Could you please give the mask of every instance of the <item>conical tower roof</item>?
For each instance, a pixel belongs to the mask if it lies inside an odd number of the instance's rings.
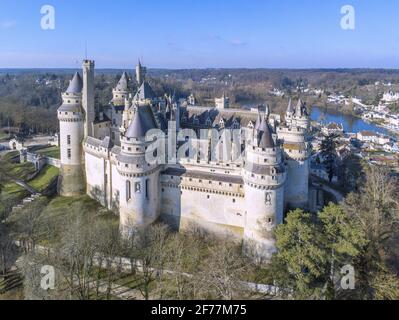
[[[82,92],[83,84],[82,78],[78,72],[76,72],[68,87],[66,91],[66,93],[74,93],[74,94]]]
[[[128,128],[125,135],[128,138],[140,138],[145,137],[145,136],[149,130],[156,128],[156,125],[152,116],[149,109],[149,111],[139,107],[136,112],[133,119]]]
[[[260,126],[262,122],[261,113],[260,115],[260,111],[258,108],[258,115],[255,125],[254,129],[257,130],[259,130]]]
[[[263,117],[259,130],[259,134],[258,145],[260,148],[274,148],[275,146],[273,138],[271,132],[271,130],[267,122],[265,117]]]
[[[296,116],[300,116],[298,117],[302,116],[303,104],[301,100],[302,99],[299,99],[297,104],[295,112]]]
[[[292,105],[292,101],[290,98],[287,109],[287,113],[294,113],[294,109]]]
[[[116,87],[116,90],[123,91],[128,91],[129,80],[128,76],[126,72],[123,72],[123,73]]]

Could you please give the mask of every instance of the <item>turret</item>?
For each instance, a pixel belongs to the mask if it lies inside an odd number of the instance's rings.
[[[145,80],[146,70],[146,69],[144,66],[143,68],[139,59],[138,65],[136,67],[136,80],[139,87],[142,85]]]
[[[126,72],[123,72],[123,73],[117,85],[113,90],[113,98],[112,102],[114,106],[123,106],[125,103],[125,99],[128,98],[129,94],[129,78]]]
[[[295,113],[294,113],[291,125],[294,125],[302,128],[306,130],[309,130],[310,124],[309,117],[306,106],[302,103],[301,99],[300,98],[295,109]]]
[[[67,89],[62,95],[63,102],[58,111],[58,118],[60,126],[60,139],[61,163],[58,190],[61,196],[74,196],[84,194],[85,186],[83,170],[82,147],[82,143],[84,135],[84,112],[82,106],[82,90],[83,84],[79,72],[75,74]]]
[[[82,103],[83,109],[85,113],[84,137],[93,136],[93,125],[95,118],[95,103],[94,80],[94,76],[95,62],[90,60],[83,60],[83,84]]]
[[[300,208],[307,209],[308,205],[309,189],[309,176],[310,172],[309,165],[310,150],[308,141],[307,140],[309,124],[309,118],[305,107],[299,99],[296,109],[291,109],[292,112],[291,121],[286,121],[286,125],[278,127],[277,132],[279,140],[283,143],[283,147],[287,173],[287,181],[285,191],[285,203],[287,208]]]
[[[274,139],[266,117],[262,117],[261,122],[257,130],[255,130],[252,142],[246,146],[246,156],[243,171],[246,207],[247,207],[244,234],[244,249],[246,253],[252,256],[259,261],[266,261],[270,259],[275,250],[275,240],[273,236],[273,231],[276,226],[283,222],[284,200],[284,186],[286,177],[283,162],[282,153]]]
[[[285,121],[287,125],[291,125],[294,113],[294,109],[292,105],[292,101],[290,98],[287,109],[285,116]]]
[[[132,120],[125,133],[121,138],[121,152],[117,157],[118,162],[117,169],[123,182],[120,193],[120,226],[122,233],[126,232],[129,227],[145,227],[153,223],[159,217],[160,211],[159,184],[159,177],[161,166],[155,163],[148,163],[146,160],[146,152],[147,148],[151,142],[146,141],[145,137],[148,131],[157,127],[156,126],[151,110],[148,106],[139,106],[136,110]]]

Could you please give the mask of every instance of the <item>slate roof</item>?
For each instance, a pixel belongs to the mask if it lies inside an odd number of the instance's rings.
[[[147,83],[149,82],[144,81],[138,90],[134,98],[134,100],[138,101],[143,100],[152,99],[156,98],[156,96],[153,90],[149,84]]]
[[[123,91],[128,91],[129,84],[129,80],[128,76],[126,72],[123,72],[123,73],[116,87],[116,90]]]
[[[133,119],[130,124],[125,134],[126,138],[140,138],[145,136],[148,131],[152,129],[157,128],[153,115],[151,108],[148,106],[138,106]]]
[[[76,72],[68,87],[66,91],[66,93],[80,93],[82,92],[83,84],[82,78],[78,72]]]

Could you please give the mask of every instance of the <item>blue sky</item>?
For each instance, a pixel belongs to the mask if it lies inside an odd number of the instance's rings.
[[[140,57],[148,67],[173,68],[237,67],[288,68],[342,68],[346,67],[399,68],[399,1],[394,0],[200,0],[47,0],[0,0],[0,68],[13,67],[76,67],[85,55],[85,44],[87,40],[89,57],[95,59],[99,68],[132,68]],[[40,8],[47,4],[55,7],[55,30],[45,31],[40,28],[41,15]],[[342,30],[340,24],[342,15],[340,11],[343,5],[352,5],[356,11],[356,21],[355,30]]]

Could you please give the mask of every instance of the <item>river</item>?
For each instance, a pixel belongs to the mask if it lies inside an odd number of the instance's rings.
[[[368,123],[361,119],[354,116],[350,115],[343,114],[337,111],[328,110],[323,108],[313,107],[311,113],[310,117],[312,121],[316,121],[321,123],[326,124],[333,122],[342,124],[345,132],[356,133],[365,130],[371,131],[384,134],[391,135],[388,130],[385,129],[374,124]]]

